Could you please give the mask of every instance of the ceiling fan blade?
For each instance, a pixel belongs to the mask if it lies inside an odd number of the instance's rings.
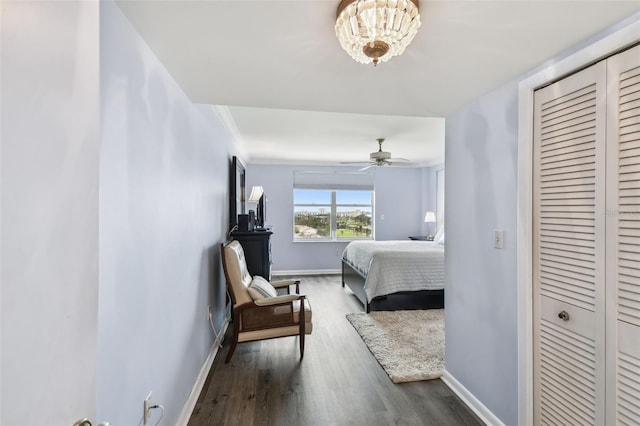
[[[358,170],[359,171],[364,171],[368,169],[376,166],[375,164],[371,164],[367,166]]]
[[[390,158],[386,160],[388,161],[395,162],[410,162],[410,160],[403,158]]]
[[[406,162],[398,162],[391,161],[387,162],[387,165],[394,167],[416,167],[420,165],[418,163]]]

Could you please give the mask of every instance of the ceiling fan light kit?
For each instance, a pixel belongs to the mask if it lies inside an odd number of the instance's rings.
[[[338,5],[335,29],[337,37],[343,49],[356,61],[364,64],[385,62],[392,57],[401,55],[412,40],[421,24],[419,12],[418,0],[343,0]]]

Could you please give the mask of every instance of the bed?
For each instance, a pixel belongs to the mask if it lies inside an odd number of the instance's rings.
[[[345,249],[342,256],[342,286],[347,286],[363,304],[367,313],[372,309],[382,310],[389,309],[424,309],[444,307],[444,246],[441,242],[421,241],[352,241]]]

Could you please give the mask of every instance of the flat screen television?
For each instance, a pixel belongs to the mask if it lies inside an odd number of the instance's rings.
[[[256,221],[255,223],[256,229],[264,229],[266,218],[266,205],[267,201],[266,199],[266,195],[263,193],[257,203],[256,216]]]

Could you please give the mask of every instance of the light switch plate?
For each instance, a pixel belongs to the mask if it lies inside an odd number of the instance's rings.
[[[503,249],[504,245],[504,231],[502,230],[494,230],[494,247],[498,249]]]

